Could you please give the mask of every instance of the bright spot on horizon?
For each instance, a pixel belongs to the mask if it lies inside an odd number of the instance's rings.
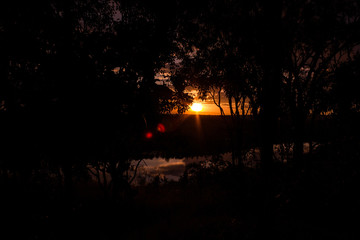
[[[202,110],[203,109],[203,105],[200,103],[193,103],[190,108],[192,111],[198,112]]]

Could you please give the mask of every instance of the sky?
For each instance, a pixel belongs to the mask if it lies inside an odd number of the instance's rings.
[[[219,107],[214,103],[212,98],[209,97],[208,99],[204,100],[200,100],[198,97],[198,92],[195,88],[191,87],[187,87],[185,91],[185,93],[189,94],[190,95],[194,98],[194,103],[201,103],[203,107],[201,111],[196,112],[190,109],[189,107],[189,110],[184,113],[186,114],[209,115],[221,115]],[[156,84],[161,85],[165,84],[166,85],[171,89],[172,88],[171,84],[169,80],[170,74],[168,69],[164,68],[160,70],[160,72],[156,74],[155,78],[156,80]],[[225,114],[226,115],[230,115],[230,109],[227,97],[225,96],[224,92],[221,92],[221,104],[220,104]],[[113,71],[118,73],[119,69],[120,68],[114,68]],[[177,111],[173,111],[174,114]],[[216,99],[218,98],[216,95]]]
[[[201,111],[197,112],[195,112],[190,109],[184,113],[186,114],[190,114],[209,115],[220,115],[220,110],[218,106],[216,106],[211,98],[202,101],[197,98],[198,91],[195,89],[189,89],[188,87],[188,91],[185,93],[189,93],[192,97],[193,96],[195,100],[194,103],[201,103],[203,107],[203,109]],[[228,101],[225,96],[222,95],[221,98],[221,106],[223,109],[226,115],[230,115],[230,110],[229,106]]]
[[[201,101],[203,108],[201,111],[197,112],[195,112],[190,109],[189,110],[184,113],[186,114],[191,114],[208,115],[220,115],[220,111],[218,107],[213,103],[207,101],[205,102],[206,101],[202,102]]]
[[[219,107],[215,105],[212,99],[210,98],[206,100],[202,101],[198,99],[198,91],[194,88],[190,87],[186,87],[185,93],[187,93],[194,97],[194,103],[201,103],[203,107],[202,111],[197,112],[193,111],[190,108],[189,110],[185,112],[185,114],[189,114],[208,115],[220,115],[220,111]],[[163,68],[157,75],[156,73],[155,79],[157,79],[156,83],[160,85],[165,84],[169,86],[171,88],[170,84],[171,84],[168,80],[170,76],[169,70],[165,68]],[[230,115],[230,110],[228,102],[228,100],[225,95],[222,92],[221,97],[221,107],[223,108],[225,115]]]

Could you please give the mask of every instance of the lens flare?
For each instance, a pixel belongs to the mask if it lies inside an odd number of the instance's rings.
[[[166,131],[165,126],[161,123],[160,122],[157,126],[157,131],[161,133],[164,133]]]
[[[145,134],[145,138],[150,139],[153,137],[153,136],[152,132],[146,132]]]

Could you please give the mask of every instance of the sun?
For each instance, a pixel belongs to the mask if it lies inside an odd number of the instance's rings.
[[[192,111],[198,112],[202,110],[203,109],[203,105],[200,103],[193,103],[190,108],[191,108]]]

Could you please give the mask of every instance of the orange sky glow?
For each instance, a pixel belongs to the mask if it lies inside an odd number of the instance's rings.
[[[197,89],[191,87],[187,87],[185,91],[185,92],[194,98],[194,103],[201,103],[202,105],[202,110],[200,111],[193,111],[189,105],[189,109],[183,114],[209,115],[221,115],[219,107],[215,104],[214,105],[213,99],[210,98],[202,101],[198,98],[198,90],[195,90]],[[168,87],[172,89],[171,83],[170,83],[169,79],[171,75],[168,67],[164,67],[157,73],[155,77],[156,81],[156,84],[163,85],[167,85]],[[230,109],[228,101],[228,99],[226,98],[224,93],[221,93],[221,104],[220,104],[224,111],[225,115],[230,115]],[[176,114],[176,110],[171,113]]]

